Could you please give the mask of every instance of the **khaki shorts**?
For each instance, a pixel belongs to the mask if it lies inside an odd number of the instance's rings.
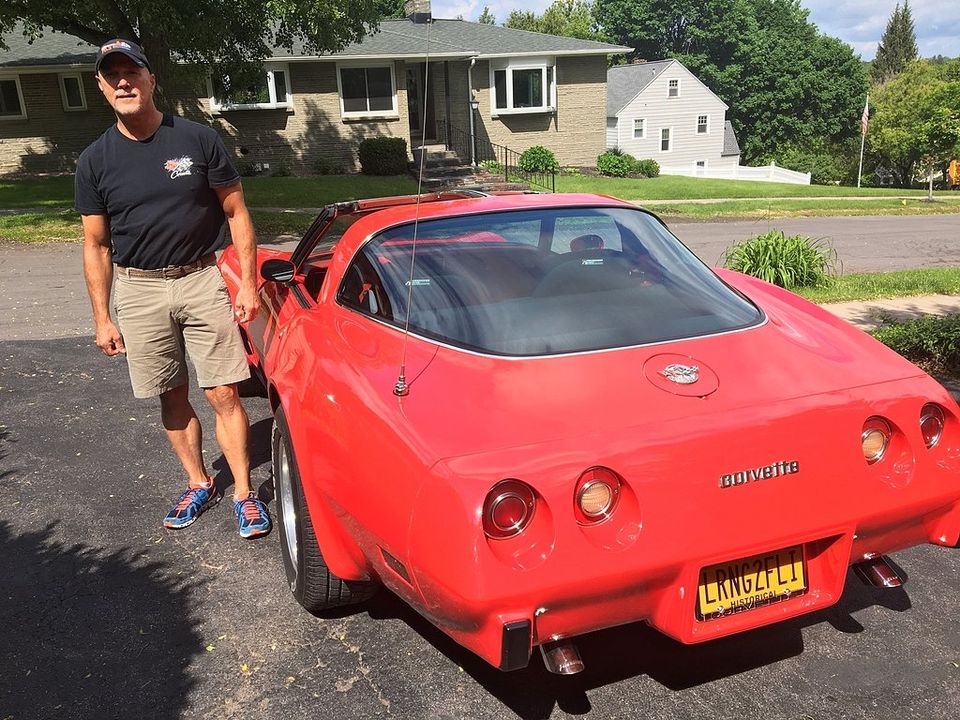
[[[226,286],[218,268],[212,265],[176,279],[129,277],[121,267],[115,272],[114,303],[120,331],[123,337],[134,396],[138,398],[153,398],[188,382],[185,353],[195,367],[199,386],[205,388],[241,382],[249,377],[249,367]]]

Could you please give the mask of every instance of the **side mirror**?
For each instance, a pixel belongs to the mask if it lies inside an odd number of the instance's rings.
[[[261,265],[260,274],[263,279],[274,282],[285,283],[289,283],[294,277],[296,270],[294,264],[288,260],[282,259],[271,259],[266,261]]]

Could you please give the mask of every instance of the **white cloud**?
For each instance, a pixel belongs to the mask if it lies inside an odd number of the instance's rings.
[[[818,26],[821,32],[841,39],[849,44],[866,59],[873,59],[877,45],[898,0],[801,0],[801,4],[810,11],[810,20]],[[938,54],[954,57],[960,56],[960,3],[955,0],[911,0],[910,5],[921,57],[927,57]],[[552,0],[528,0],[522,4],[514,0],[432,0],[433,16],[440,18],[453,18],[461,14],[465,20],[476,20],[484,6],[488,6],[499,24],[503,23],[512,10],[519,9],[541,13],[550,5]]]

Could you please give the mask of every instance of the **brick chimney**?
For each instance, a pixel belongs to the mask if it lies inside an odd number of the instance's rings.
[[[427,23],[432,20],[431,5],[430,0],[405,0],[404,10],[408,19],[415,23]]]

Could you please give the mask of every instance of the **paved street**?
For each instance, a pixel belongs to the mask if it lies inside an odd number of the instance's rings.
[[[537,655],[528,670],[503,675],[464,651],[386,591],[354,613],[320,619],[303,613],[284,587],[278,533],[249,543],[237,537],[230,507],[224,502],[191,527],[175,533],[161,529],[160,520],[183,483],[176,463],[163,438],[156,404],[132,399],[123,359],[107,359],[92,345],[88,305],[79,274],[79,246],[1,247],[0,252],[0,550],[0,614],[4,630],[0,653],[0,718],[281,718],[289,720],[389,717],[418,719],[699,718],[954,720],[960,698],[960,550],[924,546],[894,555],[909,579],[903,589],[881,590],[864,586],[850,574],[842,601],[828,610],[748,634],[696,646],[682,646],[638,624],[592,634],[579,643],[588,669],[578,677],[558,678],[545,673]],[[926,240],[918,228],[940,218],[910,218],[918,224],[903,227],[899,251],[912,263],[933,265],[936,250],[946,263],[960,265],[960,249],[946,255],[938,224]],[[263,400],[252,399],[254,482],[269,496],[270,415]],[[198,404],[206,429],[205,451],[223,486],[230,481],[213,437],[211,413]],[[734,223],[695,224],[707,236]],[[710,246],[690,243],[711,263]],[[851,244],[848,271],[862,252]]]

